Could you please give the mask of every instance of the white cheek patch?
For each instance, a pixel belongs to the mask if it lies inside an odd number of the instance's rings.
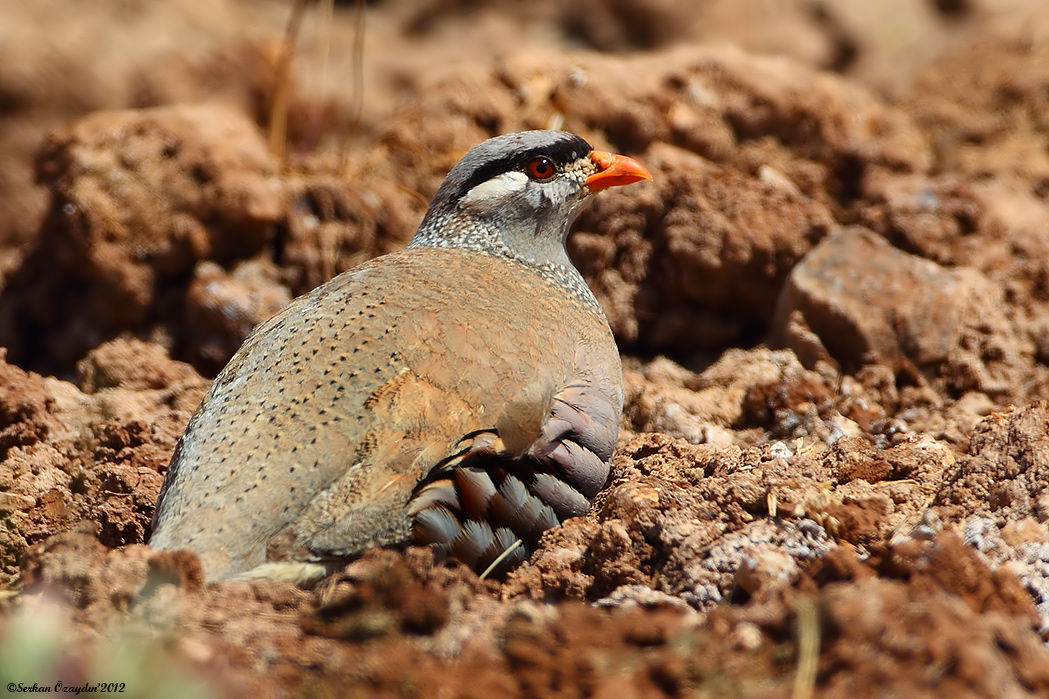
[[[465,209],[488,210],[504,205],[508,200],[521,194],[528,184],[528,178],[524,173],[516,171],[501,174],[474,187],[460,199],[460,206]]]

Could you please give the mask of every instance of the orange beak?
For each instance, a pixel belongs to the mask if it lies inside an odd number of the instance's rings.
[[[627,156],[595,150],[590,153],[591,160],[598,166],[598,171],[588,177],[586,183],[591,192],[599,191],[607,188],[626,185],[645,180],[652,180],[651,173],[637,161]]]

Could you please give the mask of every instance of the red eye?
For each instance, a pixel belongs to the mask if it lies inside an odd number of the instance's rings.
[[[551,160],[543,155],[532,159],[526,166],[527,172],[532,178],[539,180],[545,180],[553,177],[556,173],[556,168]]]

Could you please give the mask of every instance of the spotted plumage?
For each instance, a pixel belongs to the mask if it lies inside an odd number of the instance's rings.
[[[561,132],[536,131],[497,137],[476,147],[448,174],[408,249],[364,263],[303,296],[254,331],[217,379],[195,414],[174,453],[154,515],[151,546],[196,551],[211,579],[251,576],[288,577],[302,582],[375,545],[425,543],[480,570],[504,570],[524,559],[544,530],[584,511],[607,478],[622,405],[622,378],[617,349],[600,308],[563,248],[570,224],[592,191],[649,177],[633,160],[594,151],[580,137]]]

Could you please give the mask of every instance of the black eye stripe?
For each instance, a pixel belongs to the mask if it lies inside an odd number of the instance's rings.
[[[495,138],[478,145],[450,172],[435,196],[435,202],[440,209],[444,205],[453,205],[458,199],[475,186],[500,174],[513,171],[526,172],[527,164],[536,157],[546,156],[557,169],[561,169],[590,153],[591,147],[584,139],[567,132],[540,132],[525,132]]]

